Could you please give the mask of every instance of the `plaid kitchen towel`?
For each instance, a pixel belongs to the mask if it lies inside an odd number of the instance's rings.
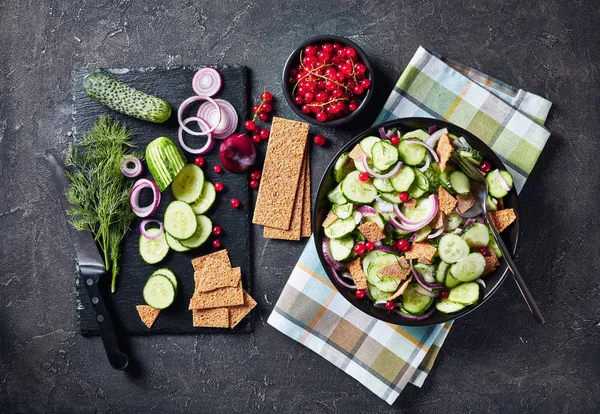
[[[314,241],[311,237],[303,252],[268,320],[269,324],[317,353],[356,379],[391,405],[408,383],[422,386],[451,327],[451,323],[426,327],[400,327],[372,318],[354,307],[335,290],[319,261]],[[448,120],[475,134],[490,146],[511,170],[519,192],[551,133],[543,125],[552,103],[536,95],[512,87],[484,74],[436,55],[420,47],[401,76],[375,123],[397,118],[418,116]]]

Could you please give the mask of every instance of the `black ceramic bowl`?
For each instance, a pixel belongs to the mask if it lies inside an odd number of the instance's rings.
[[[332,274],[323,256],[321,247],[324,235],[322,224],[331,207],[327,195],[337,184],[333,177],[333,169],[336,161],[341,154],[352,149],[363,138],[371,135],[379,136],[378,128],[399,128],[403,133],[420,128],[427,128],[432,124],[447,128],[450,133],[464,137],[471,146],[481,152],[484,158],[490,161],[497,168],[505,168],[502,162],[497,156],[486,144],[469,132],[448,122],[426,118],[405,118],[389,121],[372,127],[361,133],[347,143],[332,160],[325,172],[319,185],[315,207],[313,214],[313,232],[319,258],[332,283],[345,298],[357,308],[371,316],[386,322],[398,325],[411,326],[424,326],[443,323],[459,318],[471,312],[480,306],[495,292],[506,277],[508,270],[505,260],[500,259],[500,266],[492,273],[486,275],[484,279],[486,286],[483,290],[483,297],[478,303],[465,308],[461,311],[453,314],[434,313],[430,318],[420,321],[416,321],[403,318],[395,313],[375,307],[372,302],[365,298],[359,300],[354,296],[354,292],[340,285]],[[502,233],[503,240],[511,252],[516,251],[519,229],[519,222],[518,220]],[[513,208],[519,217],[517,194],[514,187],[504,199],[505,208]]]
[[[332,35],[320,35],[308,39],[298,46],[289,56],[283,69],[282,84],[283,93],[286,101],[293,111],[301,118],[312,124],[320,126],[331,127],[341,125],[351,121],[359,115],[366,107],[373,93],[374,87],[374,77],[373,68],[367,56],[361,48],[353,42],[343,37]],[[371,84],[366,93],[362,95],[359,105],[356,110],[341,118],[337,118],[330,121],[320,122],[314,117],[303,113],[293,100],[292,95],[293,84],[289,83],[290,73],[291,69],[299,63],[300,52],[307,46],[311,44],[324,42],[339,43],[345,46],[350,46],[356,50],[367,70],[368,78]]]

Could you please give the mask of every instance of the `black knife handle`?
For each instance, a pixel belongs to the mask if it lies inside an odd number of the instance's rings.
[[[100,277],[105,273],[103,269],[87,268],[85,270],[80,268],[80,274],[85,285],[98,326],[101,338],[109,361],[112,367],[119,370],[125,369],[129,363],[128,355],[122,352],[118,342],[116,332],[112,320],[103,300],[98,284]]]

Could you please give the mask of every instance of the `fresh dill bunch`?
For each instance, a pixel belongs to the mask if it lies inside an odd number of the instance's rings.
[[[112,269],[111,292],[115,291],[116,277],[119,271],[118,262],[120,255],[120,244],[135,216],[130,207],[129,196],[133,182],[122,174],[120,167],[123,157],[132,153],[133,144],[131,140],[132,135],[125,126],[103,114],[94,124],[91,130],[84,132],[81,140],[74,142],[69,148],[65,163],[70,184],[67,194],[68,201],[77,207],[68,211],[72,226],[79,231],[90,231],[103,254],[106,270]]]

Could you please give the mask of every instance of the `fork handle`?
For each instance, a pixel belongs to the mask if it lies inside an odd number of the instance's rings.
[[[540,324],[544,324],[545,320],[528,288],[511,255],[508,248],[507,248],[499,234],[494,227],[488,213],[486,211],[486,216],[489,226],[498,245],[503,254],[509,268],[517,285],[529,308],[535,320]]]

